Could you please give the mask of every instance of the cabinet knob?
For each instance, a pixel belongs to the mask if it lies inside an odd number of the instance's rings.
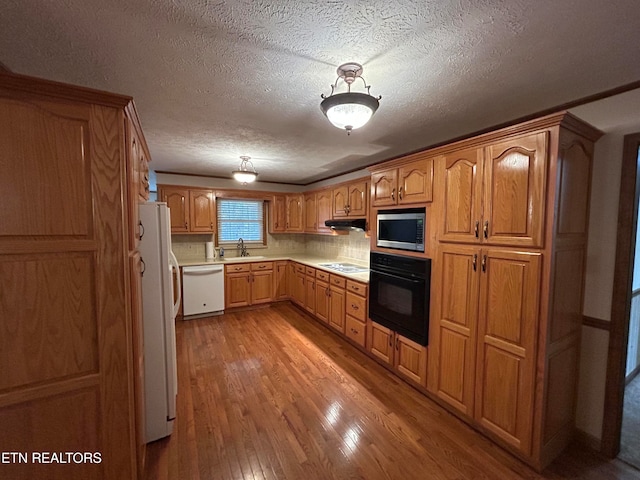
[[[357,310],[360,308],[356,305],[354,304],[351,305],[352,309]]]
[[[402,200],[403,198],[403,187],[400,187],[398,192],[399,200]]]
[[[485,255],[483,255],[482,264],[482,271],[485,272],[486,272],[486,266],[487,256]]]
[[[479,221],[476,221],[475,224],[474,232],[475,234],[475,238],[479,238]]]
[[[473,270],[473,271],[477,271],[477,259],[478,255],[474,253],[472,262]]]
[[[391,197],[392,201],[395,201],[395,188],[393,188],[391,193]]]
[[[488,226],[489,222],[488,220],[484,222],[483,231],[484,238],[487,239],[488,237]]]

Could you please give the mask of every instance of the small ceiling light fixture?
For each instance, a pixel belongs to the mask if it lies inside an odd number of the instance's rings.
[[[328,96],[321,94],[322,101],[320,105],[321,109],[325,115],[333,125],[341,129],[346,129],[348,136],[353,129],[360,128],[366,124],[379,107],[379,101],[382,97],[374,97],[369,93],[370,88],[362,77],[363,67],[359,64],[354,62],[350,62],[342,65],[337,68],[338,77],[335,84],[331,85],[331,94]],[[351,92],[351,85],[359,77],[362,81],[367,93]],[[347,86],[347,92],[335,94],[338,84],[341,79]]]
[[[251,157],[247,156],[240,156],[241,162],[240,166],[238,170],[232,171],[233,178],[237,181],[245,185],[252,182],[256,180],[258,173],[256,172],[252,162],[250,160]]]

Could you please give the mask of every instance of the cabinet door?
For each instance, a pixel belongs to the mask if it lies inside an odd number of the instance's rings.
[[[251,303],[252,305],[271,302],[273,299],[272,292],[274,275],[272,270],[266,271],[257,271],[251,273]]]
[[[305,289],[306,293],[305,298],[305,308],[311,313],[315,313],[316,307],[316,282],[314,277],[310,276],[306,276],[306,281]]]
[[[333,197],[333,217],[346,217],[348,214],[349,191],[347,186],[341,186],[333,189],[332,195]]]
[[[395,336],[395,342],[394,365],[396,370],[402,375],[414,382],[424,386],[426,382],[427,356],[426,347],[423,346],[396,333]]]
[[[304,273],[295,272],[294,278],[293,293],[292,291],[294,303],[295,301],[299,306],[304,307],[305,303],[306,292],[305,283],[305,277]]]
[[[442,246],[438,255],[438,265],[434,276],[438,281],[438,288],[434,290],[435,294],[432,298],[435,313],[430,322],[429,363],[428,389],[450,405],[469,417],[473,416],[477,319],[480,267],[480,250],[472,246],[448,246]]]
[[[486,148],[484,172],[484,214],[483,235],[487,243],[503,245],[534,247],[543,247],[543,240],[546,182],[547,132],[541,132],[492,145]]]
[[[144,345],[142,301],[142,265],[140,253],[137,250],[129,254],[131,290],[131,309],[133,357],[134,392],[136,419],[136,446],[138,454],[137,460],[139,474],[143,471],[144,464],[143,460],[146,453],[145,422],[145,394],[144,371]]]
[[[372,321],[368,323],[367,337],[368,351],[386,363],[391,365],[393,362],[393,355],[394,351],[393,346],[393,338],[394,332],[387,328]]]
[[[189,231],[194,232],[210,233],[214,232],[215,218],[215,198],[213,192],[209,190],[190,190],[189,195],[190,201],[189,206],[190,226]]]
[[[438,160],[438,165],[444,176],[443,180],[444,186],[443,218],[441,241],[480,243],[481,224],[482,178],[483,165],[481,148],[475,148],[449,154]]]
[[[345,289],[332,286],[330,288],[330,296],[329,325],[338,331],[344,334],[345,330]]]
[[[302,232],[304,227],[303,222],[303,195],[289,195],[286,197],[287,203],[287,215],[286,232]]]
[[[273,293],[274,300],[283,300],[288,297],[287,280],[287,270],[288,262],[276,262],[275,266],[274,291],[274,295]]]
[[[304,231],[308,233],[313,233],[317,232],[318,220],[317,216],[316,195],[314,194],[304,194]]]
[[[348,208],[347,215],[351,217],[363,217],[367,216],[367,198],[368,194],[367,189],[367,182],[360,182],[348,186]]]
[[[245,306],[249,305],[251,301],[251,293],[250,272],[242,272],[244,273],[230,274],[225,275],[225,308],[229,308]]]
[[[371,185],[372,207],[388,206],[397,204],[397,169],[391,169],[371,174]]]
[[[536,364],[536,343],[538,331],[538,319],[541,254],[488,250],[482,252],[482,265],[480,275],[480,296],[478,322],[478,340],[475,417],[481,425],[527,455],[531,450]]]
[[[317,220],[317,233],[331,233],[331,229],[325,225],[325,221],[332,219],[332,194],[331,190],[324,190],[316,194]]]
[[[185,233],[189,231],[189,189],[177,188],[166,186],[161,189],[161,201],[166,202],[170,210],[171,226],[171,231],[174,233]]]
[[[316,289],[315,287],[316,300],[315,307],[316,309],[315,313],[316,317],[325,323],[329,322],[330,301],[329,292],[329,284],[320,280],[316,280]]]
[[[398,204],[424,203],[432,201],[433,171],[433,159],[421,159],[398,168]]]
[[[277,195],[273,197],[270,210],[271,214],[270,229],[271,233],[282,233],[286,231],[286,197],[283,195]]]
[[[287,296],[293,299],[294,295],[296,279],[295,262],[289,261],[287,264],[287,279],[286,283],[287,287]]]

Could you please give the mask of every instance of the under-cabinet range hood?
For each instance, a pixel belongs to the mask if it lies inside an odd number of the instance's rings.
[[[362,231],[366,229],[366,219],[362,218],[357,219],[340,219],[326,220],[325,225],[333,230],[357,230]]]

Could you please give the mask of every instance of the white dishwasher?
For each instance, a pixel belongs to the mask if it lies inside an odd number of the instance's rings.
[[[187,266],[182,268],[183,310],[184,317],[195,315],[210,314],[219,314],[223,313],[224,307],[224,266],[219,264],[211,265]]]

